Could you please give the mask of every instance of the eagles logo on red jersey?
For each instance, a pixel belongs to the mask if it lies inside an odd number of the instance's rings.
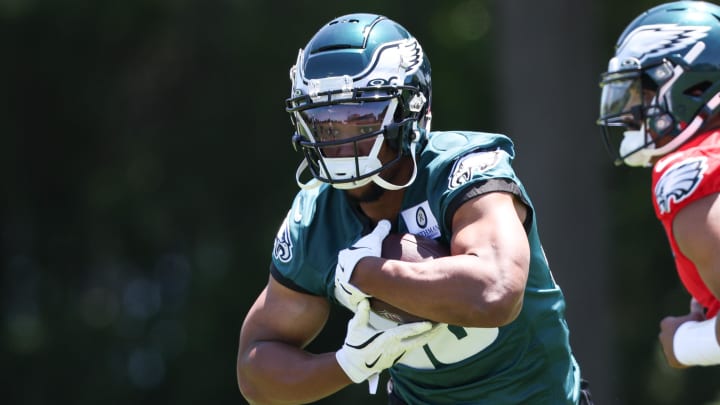
[[[698,157],[694,158],[689,158],[675,164],[665,171],[657,182],[654,189],[655,197],[660,214],[670,213],[671,203],[677,204],[691,195],[697,188],[707,167],[707,158],[703,157]]]

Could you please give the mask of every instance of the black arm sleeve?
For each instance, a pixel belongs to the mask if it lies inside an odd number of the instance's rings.
[[[532,223],[533,213],[529,203],[525,198],[518,185],[509,179],[501,178],[490,179],[470,187],[463,193],[454,198],[449,205],[446,214],[445,220],[448,225],[452,224],[452,219],[457,209],[466,202],[478,196],[492,192],[507,192],[512,194],[519,198],[522,203],[528,208],[528,214],[523,224],[526,232],[529,232]]]

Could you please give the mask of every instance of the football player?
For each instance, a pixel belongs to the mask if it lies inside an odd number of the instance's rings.
[[[237,375],[241,392],[250,403],[275,404],[314,402],[356,382],[376,383],[378,374],[388,368],[391,377],[388,396],[391,404],[590,404],[589,393],[581,388],[580,371],[569,345],[563,294],[554,281],[542,248],[532,203],[512,167],[514,148],[510,138],[499,134],[464,131],[431,132],[431,72],[428,58],[419,42],[401,25],[381,15],[353,14],[336,18],[321,28],[300,52],[290,72],[292,88],[286,103],[295,131],[292,141],[304,157],[295,175],[300,189],[278,231],[272,253],[269,282],[247,314],[240,335]],[[441,241],[450,247],[451,255],[419,263],[382,259],[381,243],[389,232],[414,234]],[[345,342],[337,352],[313,354],[303,350],[325,326],[331,305],[343,305],[355,313],[348,326]],[[369,310],[368,297],[374,297],[428,321],[400,325],[377,322]]]
[[[657,6],[641,14],[628,25],[618,40],[615,51],[601,82],[602,91],[599,124],[604,130],[606,142],[617,164],[652,168],[652,195],[656,216],[665,228],[680,279],[691,296],[690,312],[680,317],[666,317],[661,321],[659,338],[667,361],[673,367],[703,366],[720,364],[720,349],[717,317],[720,304],[720,134],[720,6],[700,1],[679,1]]]

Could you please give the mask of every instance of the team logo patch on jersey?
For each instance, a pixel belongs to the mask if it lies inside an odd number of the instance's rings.
[[[275,238],[273,252],[273,256],[279,261],[283,263],[287,263],[291,261],[293,256],[293,246],[289,231],[288,220],[290,213],[288,213]]]
[[[456,162],[451,172],[449,180],[449,188],[453,189],[458,187],[470,180],[473,176],[481,173],[497,165],[500,160],[500,150],[486,151],[472,153],[464,156]]]
[[[696,190],[702,179],[704,173],[707,168],[706,162],[707,158],[703,157],[685,159],[673,165],[661,176],[656,185],[654,192],[659,211],[662,215],[671,211],[671,203],[677,204],[690,196]]]
[[[618,46],[617,55],[623,55],[628,54],[641,59],[646,57],[669,53],[687,48],[706,36],[711,27],[707,26],[684,26],[676,24],[656,24],[643,26],[638,28],[629,34],[623,43]]]
[[[424,201],[424,202],[405,210],[400,213],[410,233],[432,239],[434,239],[440,236],[440,229],[437,220],[431,212],[428,201]]]
[[[427,216],[424,209],[421,207],[419,207],[416,212],[416,222],[420,228],[426,228],[427,224]]]

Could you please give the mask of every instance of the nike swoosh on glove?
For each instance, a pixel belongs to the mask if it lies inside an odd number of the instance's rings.
[[[356,314],[348,323],[348,328],[344,344],[336,353],[336,358],[340,366],[354,383],[360,383],[370,378],[370,392],[374,394],[376,389],[379,373],[395,364],[406,352],[422,346],[432,339],[440,329],[440,325],[434,327],[432,322],[426,321],[403,324],[386,330],[378,330],[369,325],[370,304],[366,298],[359,302]]]
[[[370,256],[376,257],[380,257],[382,252],[382,243],[389,233],[391,228],[391,223],[387,220],[381,220],[372,232],[359,239],[357,242],[348,248],[341,250],[338,254],[338,260],[335,272],[335,284],[334,294],[337,300],[344,306],[350,309],[351,311],[356,312],[358,303],[369,296],[353,285],[349,281],[357,264],[362,258]]]

